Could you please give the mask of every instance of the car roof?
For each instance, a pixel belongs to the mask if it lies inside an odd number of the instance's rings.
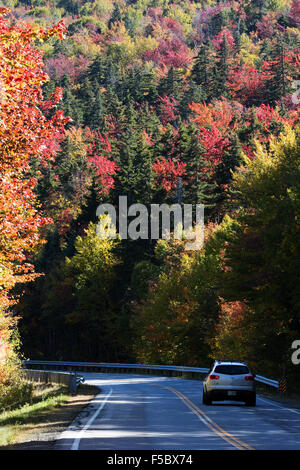
[[[221,365],[219,364],[226,365],[242,365],[246,366],[248,365],[244,362],[236,361],[223,361],[217,360],[219,361],[215,361],[214,365]]]

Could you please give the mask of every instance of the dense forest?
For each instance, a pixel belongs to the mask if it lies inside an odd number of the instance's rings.
[[[292,342],[300,337],[300,129],[299,125],[300,83],[300,0],[205,1],[179,0],[4,0],[0,25],[0,172],[0,265],[1,303],[0,326],[1,340],[9,358],[21,353],[30,359],[132,362],[208,366],[214,357],[244,359],[258,372],[277,378],[285,371],[292,383],[299,379],[300,371],[291,361]],[[180,182],[180,204],[205,204],[205,244],[200,251],[187,251],[184,240],[134,240],[100,239],[96,232],[96,210],[100,203],[118,204],[119,195],[127,196],[129,204],[177,203]]]

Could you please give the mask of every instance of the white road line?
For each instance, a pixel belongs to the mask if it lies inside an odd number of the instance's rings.
[[[256,397],[260,400],[272,406],[274,406],[282,409],[285,410],[293,412],[297,414],[300,414],[300,411],[294,409],[288,408],[284,406],[278,404],[273,401],[264,399],[260,397]]]
[[[112,394],[112,390],[111,388],[108,394],[107,394],[99,407],[91,417],[84,427],[79,433],[78,437],[75,439],[71,448],[71,450],[78,450],[80,442],[84,434],[89,427],[97,417],[103,408],[106,402],[111,395]]]

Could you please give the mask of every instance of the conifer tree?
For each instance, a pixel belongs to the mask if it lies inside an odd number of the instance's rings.
[[[228,24],[228,16],[226,12],[227,11],[222,10],[221,11],[215,14],[212,18],[210,24],[210,35],[213,36],[219,34],[223,27],[227,26]]]
[[[90,105],[90,110],[89,127],[92,129],[103,128],[104,122],[105,106],[100,88],[98,88],[95,93],[94,99]]]
[[[214,90],[214,96],[220,99],[223,96],[227,97],[227,88],[226,84],[229,70],[229,66],[230,52],[226,35],[224,35],[222,40],[220,49],[216,55],[215,69]]]
[[[207,101],[209,89],[201,85],[197,85],[193,80],[189,80],[187,88],[184,92],[179,106],[180,112],[180,118],[187,121],[190,115],[190,111],[189,104],[193,102],[196,103],[201,103]]]
[[[150,72],[143,70],[138,69],[134,69],[129,72],[128,79],[124,82],[124,86],[128,88],[132,97],[136,101],[140,103],[146,102],[153,105],[158,97],[158,93],[156,79],[155,75],[152,71]]]
[[[241,165],[242,161],[242,146],[238,135],[235,133],[230,135],[230,141],[228,147],[225,151],[221,162],[216,168],[216,185],[217,183],[216,193],[217,211],[218,221],[226,214],[224,213],[229,213],[232,208],[229,201],[230,193],[229,189],[232,179],[232,175],[235,170]]]
[[[191,73],[191,77],[194,83],[200,86],[205,99],[210,100],[213,96],[213,89],[212,82],[214,78],[213,69],[213,64],[210,57],[210,49],[208,45],[203,44],[200,48],[196,57],[194,63]]]
[[[270,52],[268,59],[267,69],[271,74],[270,78],[266,81],[266,85],[267,95],[266,97],[269,104],[274,104],[281,101],[283,97],[285,97],[288,91],[292,93],[291,89],[289,85],[288,77],[289,73],[289,65],[287,59],[288,48],[286,44],[284,34],[278,35]]]
[[[184,80],[181,73],[178,69],[170,68],[166,77],[162,78],[159,84],[158,88],[158,92],[161,97],[165,95],[169,97],[175,98],[176,100],[180,100],[183,92],[184,86]]]
[[[182,153],[181,158],[186,165],[185,174],[183,180],[183,201],[187,204],[205,204],[205,215],[209,215],[214,205],[214,198],[213,191],[215,186],[213,182],[206,162],[204,156],[204,149],[199,140],[197,127],[192,123],[189,124],[186,128],[182,126],[180,127],[179,132],[178,145],[175,147]]]
[[[114,9],[110,18],[108,22],[108,27],[110,30],[112,26],[115,22],[119,22],[122,20],[122,16],[119,4],[115,2]]]
[[[70,77],[67,75],[65,73],[60,81],[60,86],[62,87],[63,91],[63,97],[62,104],[61,106],[65,114],[65,115],[70,116],[72,120],[72,124],[77,123],[75,124],[80,125],[81,121],[81,117],[77,110],[76,101],[74,96],[70,89]]]
[[[80,106],[82,110],[83,116],[83,126],[89,126],[91,118],[90,109],[93,104],[95,100],[95,93],[97,89],[88,77],[85,77],[80,86],[77,92],[77,95],[80,102]]]

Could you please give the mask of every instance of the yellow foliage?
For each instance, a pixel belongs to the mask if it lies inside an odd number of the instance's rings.
[[[275,11],[275,12],[283,10],[290,7],[292,3],[293,0],[269,0],[267,6],[268,10]]]
[[[154,38],[150,36],[146,37],[134,38],[134,40],[136,51],[136,55],[139,56],[146,52],[146,51],[150,51],[155,50],[158,46],[159,42]]]
[[[192,24],[192,20],[191,16],[192,12],[190,14],[186,13],[182,10],[182,6],[175,6],[175,7],[171,9],[168,16],[173,19],[175,20],[182,25],[184,34],[188,36],[191,32],[193,27]]]
[[[93,4],[96,12],[101,17],[108,14],[111,14],[114,8],[114,2],[111,0],[95,0]]]
[[[72,36],[74,43],[75,55],[79,55],[81,54],[91,60],[101,53],[101,46],[97,44],[95,44],[89,36],[89,34],[87,30],[86,29],[81,31],[79,32],[81,33],[77,33]]]
[[[249,159],[246,155],[243,156],[245,163],[245,167],[242,167],[233,174],[233,178],[234,186],[238,188],[239,191],[245,194],[250,191],[255,192],[261,185],[264,180],[264,177],[270,177],[271,174],[278,169],[278,165],[282,165],[285,160],[288,161],[292,156],[297,154],[297,130],[293,130],[289,125],[285,125],[285,131],[277,138],[274,137],[271,141],[269,150],[258,141],[255,142],[256,148],[254,160]]]
[[[158,41],[154,38],[150,36],[148,37],[142,36],[140,37],[136,36],[133,38],[130,36],[123,22],[116,22],[112,25],[111,29],[106,31],[105,38],[105,44],[109,47],[110,55],[115,55],[117,60],[120,60],[126,63],[140,57],[142,54],[148,50],[154,50],[158,45]]]
[[[240,54],[242,60],[246,65],[250,65],[252,66],[256,65],[257,61],[259,60],[260,44],[260,43],[255,44],[247,34],[243,33],[241,36],[241,40],[240,41],[241,45]]]

